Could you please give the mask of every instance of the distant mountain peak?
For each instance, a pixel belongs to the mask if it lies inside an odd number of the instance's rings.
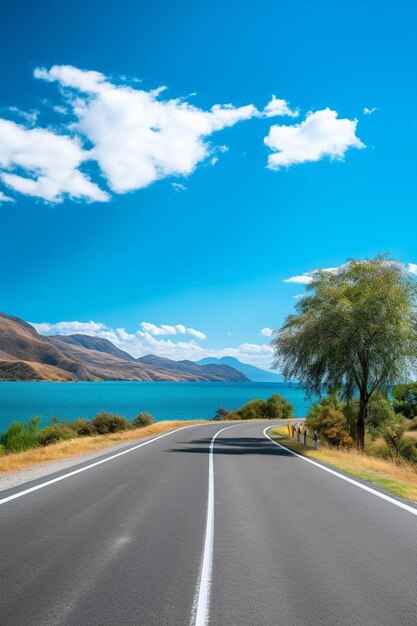
[[[202,377],[202,380],[224,382],[248,382],[250,379],[242,372],[234,368],[227,364],[199,364],[189,360],[176,361],[155,355],[149,354],[136,360],[146,365],[170,371],[181,371],[193,375]]]
[[[254,382],[283,382],[284,378],[280,374],[259,368],[249,364],[243,363],[234,357],[229,356],[225,356],[220,358],[210,357],[205,358],[198,361],[198,365],[214,364],[223,365],[227,365],[241,372],[250,380]]]

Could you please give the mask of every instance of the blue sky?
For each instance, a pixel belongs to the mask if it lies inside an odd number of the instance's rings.
[[[417,271],[416,94],[414,75],[416,10],[413,2],[256,2],[109,2],[73,1],[70,8],[48,0],[41,3],[22,2],[5,5],[0,25],[2,90],[0,100],[0,279],[2,311],[45,325],[37,328],[46,333],[80,331],[103,335],[136,354],[154,352],[175,358],[230,354],[266,368],[270,362],[269,338],[260,329],[277,328],[303,291],[303,280],[283,281],[318,268],[336,267],[350,257],[363,258],[385,251]]]

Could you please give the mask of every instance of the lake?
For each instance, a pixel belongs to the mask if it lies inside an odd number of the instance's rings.
[[[278,383],[150,382],[110,382],[47,383],[49,382],[0,382],[0,433],[13,421],[24,421],[34,415],[41,416],[43,425],[49,421],[52,415],[60,419],[91,418],[102,410],[119,413],[130,419],[142,411],[150,412],[157,420],[187,420],[212,418],[217,408],[235,409],[254,398],[266,398],[275,393],[279,393],[293,404],[296,417],[304,417],[312,401],[307,399],[297,384]]]

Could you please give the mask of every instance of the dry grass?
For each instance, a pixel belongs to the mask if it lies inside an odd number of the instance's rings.
[[[298,442],[289,437],[286,429],[279,427],[272,431],[271,436],[280,443],[302,455],[333,466],[349,474],[374,483],[401,497],[417,501],[417,469],[407,463],[397,464],[391,461],[374,457],[360,453],[355,450],[319,449],[317,451]]]
[[[207,423],[204,419],[194,421],[169,421],[158,422],[144,428],[133,430],[119,432],[108,435],[101,435],[81,437],[55,443],[48,446],[42,446],[17,453],[12,453],[0,457],[0,473],[14,472],[32,467],[32,466],[51,461],[55,461],[86,454],[104,449],[122,442],[138,440],[153,435],[161,434],[170,430],[194,424]]]

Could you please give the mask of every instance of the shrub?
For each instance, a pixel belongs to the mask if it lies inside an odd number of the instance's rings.
[[[400,450],[400,454],[402,458],[409,462],[417,463],[417,448],[415,440],[411,437],[405,436],[401,443]]]
[[[372,456],[379,458],[386,459],[391,459],[391,453],[389,448],[387,444],[383,441],[381,442],[373,443],[367,448],[367,452]]]
[[[132,420],[132,426],[135,428],[142,428],[150,425],[154,423],[155,423],[155,418],[150,414],[146,412],[142,412],[137,415],[137,417]]]
[[[394,399],[393,406],[396,413],[400,413],[410,420],[417,416],[417,382],[413,382],[411,383],[399,384],[394,386],[392,391]]]
[[[39,437],[39,443],[44,446],[49,445],[55,443],[59,441],[66,440],[73,438],[76,434],[72,428],[68,424],[64,423],[54,423],[47,426],[41,430]]]
[[[92,422],[85,418],[80,418],[73,421],[68,424],[71,429],[79,436],[90,436],[96,434],[96,430]]]
[[[106,434],[121,431],[127,430],[131,427],[129,421],[124,417],[119,415],[106,412],[101,412],[96,415],[92,422],[93,426],[98,434]]]
[[[293,418],[293,406],[280,395],[274,394],[266,401],[262,399],[255,399],[248,402],[240,408],[229,411],[221,407],[217,409],[213,420],[241,420],[264,419],[288,419]]]
[[[391,458],[395,460],[404,459],[410,462],[417,463],[417,449],[415,440],[413,438],[404,436],[406,429],[406,419],[402,416],[398,415],[396,421],[390,422],[384,431],[383,436],[389,450]]]
[[[343,412],[337,398],[333,396],[329,396],[320,400],[312,406],[305,422],[306,427],[313,430],[317,430],[319,437],[323,439],[332,446],[338,447],[340,446],[347,447],[351,447],[354,442],[349,432],[349,428],[346,416]]]
[[[227,417],[225,418],[229,421],[238,421],[242,419],[241,415],[239,411],[240,410],[235,410],[227,412]]]
[[[0,444],[0,457],[4,456],[6,452],[6,449],[4,445]]]
[[[265,419],[266,415],[266,402],[261,399],[254,399],[246,404],[237,411],[239,413],[241,420],[261,419]]]
[[[320,416],[324,409],[328,407],[333,408],[340,411],[343,407],[335,395],[330,395],[322,398],[313,404],[310,408],[307,418],[306,423],[308,419],[310,428],[319,430],[320,424]]]
[[[294,418],[293,409],[293,405],[286,400],[278,394],[274,394],[267,400],[266,407],[266,413],[265,417],[269,419],[290,419]]]
[[[216,410],[215,415],[212,419],[216,421],[226,420],[229,419],[229,411],[221,407],[220,407]]]
[[[32,417],[27,423],[13,422],[1,437],[1,443],[7,451],[19,452],[39,445],[39,428],[40,418],[36,417]]]

